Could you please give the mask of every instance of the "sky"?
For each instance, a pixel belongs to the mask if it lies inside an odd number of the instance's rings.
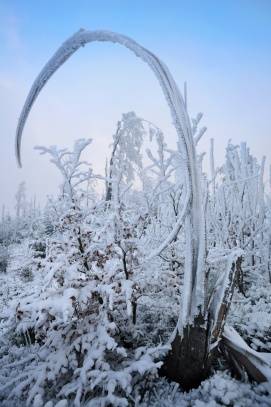
[[[40,156],[34,146],[40,145],[72,148],[74,141],[79,138],[92,138],[93,142],[86,152],[85,157],[97,172],[103,172],[106,158],[111,153],[108,148],[122,114],[131,111],[161,128],[169,146],[174,147],[176,136],[169,110],[157,80],[147,65],[128,50],[119,45],[107,43],[92,43],[79,50],[61,67],[44,87],[28,117],[22,140],[22,168],[18,169],[15,157],[15,131],[22,107],[34,80],[47,62],[62,43],[79,29],[94,30],[99,29],[113,31],[130,37],[155,54],[165,63],[182,91],[186,81],[188,90],[188,111],[191,118],[196,117],[197,113],[204,112],[200,125],[209,128],[198,145],[198,153],[206,152],[204,168],[208,173],[209,163],[210,138],[214,138],[215,152],[215,166],[222,165],[226,147],[230,139],[234,145],[246,141],[251,153],[260,161],[265,154],[267,167],[271,164],[271,6],[270,0],[105,0],[0,0],[0,207],[13,214],[15,203],[15,195],[21,182],[25,181],[28,202],[36,200],[36,204],[44,205],[48,194],[57,195],[61,176],[46,155]]]

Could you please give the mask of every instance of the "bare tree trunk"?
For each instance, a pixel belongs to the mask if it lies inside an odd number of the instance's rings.
[[[186,390],[197,387],[206,375],[205,368],[206,353],[207,333],[206,329],[204,328],[205,322],[203,315],[200,315],[195,318],[193,326],[189,325],[184,329],[182,339],[177,332],[175,338],[171,344],[172,349],[166,357],[164,361],[164,364],[161,369],[161,374],[176,382],[180,383],[182,387]]]
[[[206,378],[217,355],[219,344],[222,336],[227,314],[230,306],[242,257],[240,256],[230,263],[227,267],[224,274],[224,279],[213,294],[208,308],[207,317],[201,313],[195,317],[192,324],[187,324],[183,330],[182,336],[180,336],[176,328],[174,340],[171,342],[172,349],[166,357],[164,361],[164,365],[161,369],[161,374],[177,382],[186,390],[196,387]]]

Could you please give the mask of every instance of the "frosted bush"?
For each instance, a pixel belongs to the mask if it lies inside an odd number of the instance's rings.
[[[253,283],[246,293],[246,297],[239,293],[235,294],[234,302],[235,306],[232,307],[229,314],[229,321],[236,329],[253,349],[259,351],[271,351],[271,334],[270,330],[271,322],[271,286],[267,281],[265,284],[259,283]]]
[[[176,383],[169,383],[163,379],[156,381],[153,385],[152,392],[147,393],[140,404],[140,407],[148,407],[146,406],[159,407],[163,406],[170,407],[215,407],[219,406],[242,407],[269,407],[271,404],[271,388],[269,383],[258,385],[247,383],[243,383],[233,378],[226,372],[215,372],[210,378],[202,382],[198,389],[193,389],[186,393],[181,391]]]

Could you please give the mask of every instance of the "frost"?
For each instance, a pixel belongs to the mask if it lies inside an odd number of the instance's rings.
[[[176,379],[182,385],[182,374],[187,375],[180,363],[189,351],[192,366],[197,363],[206,377],[205,367],[214,362],[223,370],[233,366],[244,381],[246,377],[242,365],[258,382],[270,379],[270,330],[271,300],[267,294],[270,280],[271,203],[265,196],[263,177],[265,160],[259,165],[243,142],[239,147],[229,142],[226,152],[226,163],[221,167],[215,168],[213,141],[211,145],[211,181],[201,170],[203,154],[197,155],[196,146],[206,129],[198,129],[201,113],[190,123],[186,103],[165,64],[153,54],[127,37],[107,31],[80,31],[63,44],[44,68],[32,86],[19,120],[16,143],[17,158],[20,166],[20,146],[23,128],[34,101],[49,78],[77,49],[89,42],[98,41],[117,42],[127,47],[148,64],[158,79],[168,104],[177,133],[176,149],[168,149],[161,129],[130,112],[123,114],[112,140],[111,155],[106,165],[105,175],[95,174],[90,164],[81,160],[81,152],[91,144],[91,139],[76,139],[72,152],[65,148],[37,146],[41,155],[47,155],[63,176],[59,196],[48,200],[47,213],[28,210],[25,195],[25,186],[21,184],[17,196],[17,222],[3,218],[0,230],[1,256],[5,275],[1,279],[1,345],[2,349],[0,383],[4,401],[37,406],[138,406],[214,406],[218,405],[257,406],[270,401],[270,389],[264,384],[260,387],[232,379],[227,373],[213,372],[198,388],[185,393],[178,384],[168,382],[158,377],[161,367],[167,368],[167,356],[173,354],[174,366],[179,364]],[[145,167],[142,155],[144,137],[149,132],[152,145],[146,152],[148,162]],[[234,329],[224,324],[233,297],[233,306],[229,319]],[[103,197],[99,196],[95,187],[96,181],[104,184]],[[219,354],[216,362],[214,358],[219,347],[228,358],[229,366]],[[35,258],[33,250],[41,242],[42,251]],[[247,344],[239,337],[237,332],[244,334]],[[233,296],[235,285],[238,293]]]

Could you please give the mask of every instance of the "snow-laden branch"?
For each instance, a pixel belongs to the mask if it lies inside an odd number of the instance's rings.
[[[190,122],[184,106],[184,102],[180,92],[167,67],[162,61],[149,51],[130,38],[123,35],[108,31],[101,30],[89,31],[81,29],[64,42],[45,66],[35,81],[30,91],[24,106],[18,123],[16,135],[16,156],[18,161],[18,165],[21,166],[21,159],[20,148],[23,129],[31,109],[37,97],[44,86],[50,78],[56,71],[62,65],[81,47],[87,43],[97,41],[118,43],[128,48],[149,65],[157,77],[161,85],[164,94],[170,108],[178,135],[182,138],[185,145],[184,153],[188,152],[189,156],[193,156],[193,150],[190,137]]]
[[[93,141],[90,139],[77,139],[74,144],[73,152],[69,152],[67,148],[58,150],[56,146],[50,146],[49,148],[42,146],[37,146],[33,148],[40,150],[40,155],[49,154],[53,157],[50,161],[57,166],[61,173],[63,177],[63,192],[67,193],[69,198],[72,202],[74,193],[73,192],[77,186],[85,181],[89,180],[92,176],[92,169],[90,168],[86,171],[82,172],[79,167],[83,164],[90,166],[86,161],[81,161],[80,158],[82,151]]]
[[[178,233],[184,221],[185,217],[187,214],[189,202],[189,198],[187,195],[184,205],[180,214],[176,222],[174,227],[168,236],[161,244],[158,248],[153,251],[147,259],[147,261],[148,261],[157,256],[161,254],[161,252],[166,249],[165,248],[169,246],[170,243],[174,240]]]
[[[187,198],[190,204],[188,210],[189,214],[189,226],[186,221],[187,247],[185,274],[187,274],[186,281],[191,281],[188,294],[190,307],[186,310],[192,318],[200,312],[204,314],[205,310],[204,300],[205,294],[205,217],[202,198],[201,180],[195,147],[195,142],[187,110],[182,96],[166,65],[156,56],[130,38],[120,34],[104,30],[88,31],[81,29],[64,42],[45,66],[33,84],[25,103],[18,123],[16,135],[16,155],[19,167],[21,164],[21,154],[20,149],[23,130],[28,116],[35,100],[46,83],[58,68],[63,64],[81,47],[88,43],[96,41],[118,43],[128,48],[145,62],[146,62],[157,78],[169,107],[178,138],[178,150],[187,166],[188,176],[186,180],[186,191],[190,191],[190,196]],[[172,236],[178,231],[186,210],[184,205],[184,210],[178,221]],[[200,118],[194,122],[196,126]],[[187,315],[183,318],[187,320]],[[189,300],[194,297],[193,301]]]
[[[259,383],[271,380],[271,357],[270,353],[258,352],[250,348],[240,336],[235,329],[231,327],[226,324],[224,328],[223,337],[223,343],[231,352],[239,364],[240,363],[244,367],[253,378],[255,380]]]

